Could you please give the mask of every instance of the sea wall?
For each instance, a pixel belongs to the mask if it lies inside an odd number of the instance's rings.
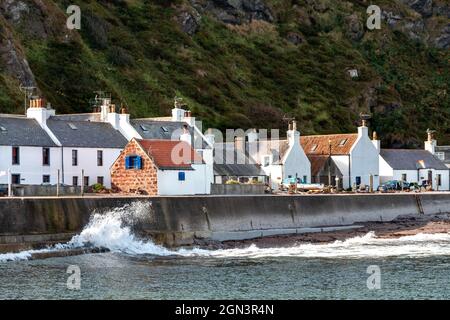
[[[81,231],[88,222],[92,212],[104,213],[112,209],[138,202],[145,204],[143,218],[134,227],[139,234],[154,238],[159,242],[169,245],[191,244],[195,238],[219,240],[236,240],[274,234],[299,233],[317,227],[348,226],[359,222],[376,221],[390,221],[402,215],[438,214],[450,212],[450,193],[418,194],[298,195],[201,196],[185,197],[92,197],[28,198],[0,199],[0,247],[11,248],[28,243],[34,245],[60,241]]]

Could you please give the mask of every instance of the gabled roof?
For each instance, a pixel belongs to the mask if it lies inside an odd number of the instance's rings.
[[[201,139],[198,135],[194,134],[194,128],[190,126],[185,122],[169,121],[165,121],[150,119],[133,119],[129,121],[133,127],[139,134],[143,139],[158,140],[178,140],[183,132],[184,125],[186,126],[192,138],[191,144],[196,148],[198,146],[205,149],[207,145],[205,141],[195,143],[195,139]]]
[[[327,171],[328,162],[329,156],[327,155],[309,155],[307,156],[311,164],[311,175],[314,176],[318,176],[321,171]],[[339,169],[335,164],[333,159],[331,157],[331,165],[332,173],[334,174],[339,173],[337,174],[343,175],[342,174]]]
[[[123,149],[128,142],[124,136],[119,131],[114,129],[111,124],[107,123],[90,121],[73,121],[59,120],[51,116],[47,121],[47,125],[56,137],[61,143],[63,147],[97,148],[112,148]]]
[[[394,149],[382,149],[380,152],[381,157],[386,161],[391,168],[398,170],[406,170],[429,169],[444,170],[448,170],[448,167],[440,160],[428,151],[424,150],[395,149]]]
[[[162,170],[193,170],[191,164],[202,164],[203,160],[201,156],[187,143],[183,141],[161,140],[141,140],[135,139],[150,158],[151,157],[157,167]],[[175,159],[176,155],[180,157],[180,159]]]
[[[236,176],[240,177],[259,176],[264,176],[266,175],[259,165],[257,164],[244,152],[236,149],[234,143],[216,143],[214,146],[214,174],[218,176]]]
[[[300,137],[300,142],[302,147],[304,151],[307,155],[313,154],[318,155],[328,155],[330,151],[329,148],[329,140],[331,143],[331,155],[346,155],[350,154],[351,149],[356,141],[358,137],[357,133],[353,134],[340,134],[324,135],[304,136]]]
[[[0,115],[0,145],[7,146],[25,146],[48,147],[56,147],[56,145],[45,131],[36,120],[23,117],[6,116]]]

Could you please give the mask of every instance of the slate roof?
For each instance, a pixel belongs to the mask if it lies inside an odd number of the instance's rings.
[[[255,164],[255,162],[248,157],[245,153],[234,148],[234,143],[216,143],[214,146],[214,175],[219,176],[264,176],[266,175],[259,165]],[[231,162],[233,163],[226,163]]]
[[[119,131],[114,129],[109,123],[86,121],[62,121],[52,117],[46,121],[49,128],[61,143],[63,147],[95,148],[112,148],[123,149],[128,142],[124,136]]]
[[[4,116],[0,115],[0,145],[7,146],[25,146],[48,147],[56,147],[56,145],[45,131],[36,120],[23,117]]]
[[[432,169],[441,170],[448,170],[448,167],[440,160],[428,151],[424,150],[393,149],[383,149],[379,152],[382,157],[393,169],[402,170]]]
[[[331,155],[348,155],[352,147],[358,138],[358,134],[354,134],[342,134],[324,135],[302,136],[300,138],[300,142],[302,147],[304,151],[307,155],[313,154],[318,155],[329,155],[329,141],[331,141]]]
[[[204,163],[202,157],[187,143],[183,141],[163,140],[136,140],[146,152],[153,160],[155,164],[159,169],[172,170],[193,170],[191,164],[196,163],[200,164]],[[172,152],[174,151],[176,155],[180,155],[179,161],[173,157]],[[186,156],[185,152],[189,152]],[[178,153],[177,150],[181,150]],[[175,148],[180,148],[174,150]]]
[[[183,127],[188,124],[185,122],[161,121],[149,119],[133,119],[129,121],[131,124],[143,139],[158,140],[174,140],[179,141],[180,136],[183,132]],[[195,143],[194,139],[201,139],[199,136],[194,134],[194,128],[190,126],[187,126],[192,139],[191,145],[195,148],[206,148],[207,146],[205,141]]]

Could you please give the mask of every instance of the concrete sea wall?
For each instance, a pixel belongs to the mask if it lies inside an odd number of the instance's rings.
[[[91,214],[94,210],[100,213],[135,202],[147,203],[145,217],[135,228],[138,233],[151,237],[161,243],[172,245],[191,244],[195,238],[218,240],[237,240],[268,235],[304,232],[316,227],[347,226],[358,222],[377,221],[390,221],[402,215],[410,215],[450,213],[450,193],[418,194],[296,195],[203,196],[185,197],[94,197],[28,198],[0,199],[0,252],[66,240],[77,233],[88,223]]]

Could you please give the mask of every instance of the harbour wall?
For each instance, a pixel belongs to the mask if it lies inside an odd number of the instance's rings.
[[[220,241],[245,239],[270,235],[296,233],[321,230],[327,227],[346,226],[361,222],[390,221],[402,215],[412,215],[450,213],[450,193],[431,193],[411,194],[367,194],[345,195],[274,195],[218,196],[160,197],[78,197],[44,198],[0,198],[0,252],[11,251],[67,240],[81,231],[88,222],[92,212],[102,213],[134,203],[145,203],[143,217],[133,228],[137,233],[167,245],[183,245],[192,244],[195,239],[216,240]]]

